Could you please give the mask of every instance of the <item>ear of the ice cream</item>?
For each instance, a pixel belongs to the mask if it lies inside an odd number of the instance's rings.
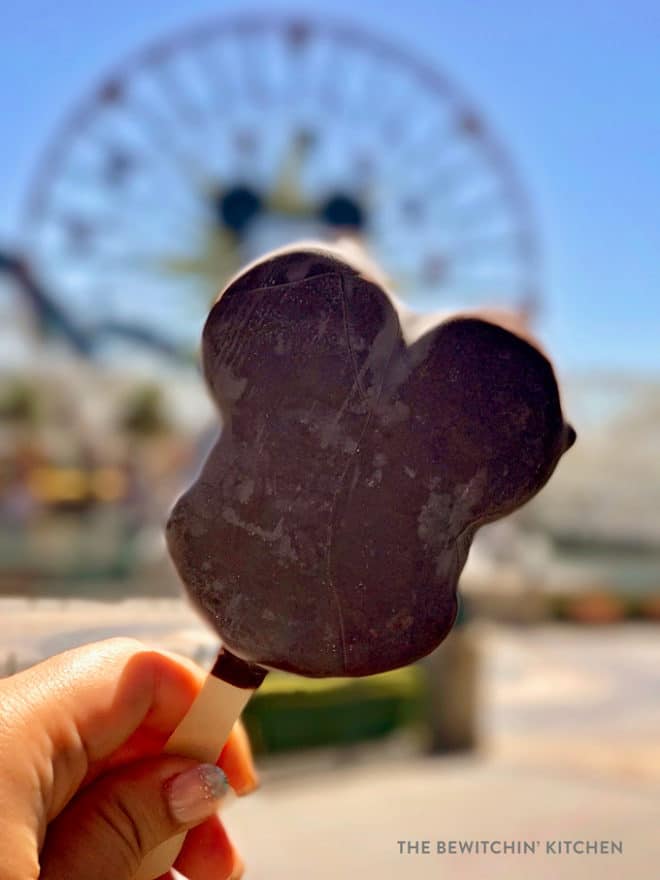
[[[452,485],[470,486],[471,495],[464,508],[470,522],[484,521],[520,506],[541,488],[553,472],[560,456],[571,442],[563,418],[556,379],[550,362],[534,345],[499,325],[475,317],[461,317],[444,323],[428,333],[409,349],[409,372],[398,391],[419,417],[419,429],[425,431],[439,467],[439,481],[445,471]]]
[[[307,401],[315,401],[339,419],[354,396],[367,398],[378,393],[394,346],[401,339],[397,316],[383,290],[334,258],[312,252],[302,259],[300,254],[285,253],[264,265],[258,264],[230,285],[212,309],[203,332],[203,366],[208,385],[223,412],[232,412],[234,422],[242,416],[255,428],[254,417],[265,418],[271,409],[290,406],[301,412]]]

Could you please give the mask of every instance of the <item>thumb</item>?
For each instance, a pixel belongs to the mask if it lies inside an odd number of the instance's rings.
[[[131,880],[147,853],[170,837],[201,823],[216,812],[229,787],[223,771],[214,765],[202,764],[177,757],[161,757],[130,765],[99,779],[81,792],[49,826],[41,858],[41,880],[80,880],[91,877],[101,880]]]

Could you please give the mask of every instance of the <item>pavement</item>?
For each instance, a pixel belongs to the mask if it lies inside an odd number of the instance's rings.
[[[594,628],[552,624],[532,627],[480,624],[476,626],[481,659],[480,748],[469,755],[428,757],[410,732],[380,744],[261,760],[262,788],[254,795],[234,803],[226,813],[226,826],[246,859],[248,880],[364,878],[497,878],[533,880],[581,878],[655,880],[660,877],[660,648],[657,625],[635,624]],[[73,645],[111,635],[136,635],[151,644],[172,647],[205,661],[214,654],[215,640],[185,603],[175,600],[133,600],[112,604],[67,600],[0,600],[0,661],[5,667],[22,666]]]
[[[370,763],[346,764],[278,781],[265,776],[262,790],[228,810],[226,825],[249,865],[245,876],[254,880],[283,880],[288,877],[333,880],[342,877],[414,880],[432,878],[492,878],[548,880],[580,878],[658,880],[660,855],[658,790],[617,779],[540,766],[524,766],[494,757],[387,760],[381,758]],[[597,842],[599,850],[622,846],[622,854],[562,854],[556,842],[571,841],[571,848],[581,849],[578,841]],[[456,845],[488,841],[488,854],[450,854],[450,841]],[[533,845],[534,853],[504,854],[504,842],[519,846],[525,841]],[[428,841],[429,853],[425,855],[423,841]],[[446,851],[438,855],[438,841]]]

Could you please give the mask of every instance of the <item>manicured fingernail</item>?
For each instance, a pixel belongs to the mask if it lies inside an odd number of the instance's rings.
[[[184,824],[199,821],[212,815],[216,812],[230,789],[224,772],[217,766],[210,764],[202,764],[175,776],[168,784],[168,799],[170,811],[176,820]]]

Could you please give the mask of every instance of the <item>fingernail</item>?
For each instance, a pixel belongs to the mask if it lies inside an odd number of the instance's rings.
[[[199,821],[212,815],[216,812],[230,789],[225,774],[219,767],[209,764],[202,764],[173,777],[168,786],[168,799],[170,811],[176,820],[184,824]]]

